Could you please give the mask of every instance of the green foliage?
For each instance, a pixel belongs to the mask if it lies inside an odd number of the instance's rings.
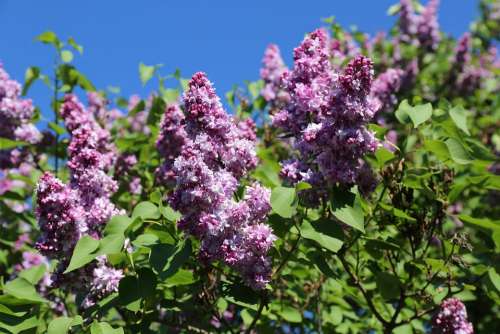
[[[158,79],[158,87],[147,100],[141,100],[123,117],[107,125],[119,154],[135,156],[137,163],[124,173],[116,166],[106,171],[120,183],[112,200],[123,212],[112,217],[94,238],[85,234],[76,244],[69,261],[49,261],[23,268],[23,252],[37,254],[33,247],[39,235],[35,206],[37,180],[43,171],[54,171],[65,182],[71,178],[66,169],[68,134],[58,112],[63,94],[97,91],[90,80],[76,68],[74,60],[84,49],[72,37],[65,41],[49,30],[36,38],[54,49],[56,66],[49,74],[37,66],[26,69],[22,94],[27,95],[38,80],[49,88],[54,119],[44,119],[38,110],[32,121],[42,120],[57,143],[47,146],[0,138],[0,151],[17,149],[33,158],[33,171],[28,175],[15,172],[4,175],[14,186],[0,193],[0,213],[4,222],[0,242],[0,332],[11,333],[215,333],[428,333],[432,316],[443,299],[455,296],[465,303],[476,333],[493,333],[499,328],[500,296],[500,211],[498,205],[500,177],[493,172],[498,168],[500,104],[497,69],[472,92],[462,95],[450,84],[453,71],[450,64],[457,41],[444,35],[437,49],[432,51],[405,44],[400,45],[398,63],[390,64],[396,52],[393,42],[398,36],[397,28],[368,51],[366,36],[355,28],[347,31],[333,18],[324,20],[341,46],[356,41],[373,60],[376,76],[390,67],[402,67],[415,60],[420,68],[409,88],[395,92],[396,106],[376,116],[385,121],[367,126],[382,144],[364,160],[376,178],[374,189],[331,184],[318,196],[316,185],[305,182],[287,183],[280,176],[280,162],[295,156],[294,144],[269,123],[275,111],[262,95],[264,80],[248,81],[226,93],[227,102],[237,119],[253,118],[257,125],[259,166],[243,181],[233,197],[240,202],[245,195],[245,188],[255,180],[271,189],[270,203],[272,210],[267,220],[277,238],[270,252],[271,282],[259,292],[247,286],[237,272],[220,261],[204,261],[199,252],[202,242],[177,228],[182,217],[166,200],[173,188],[158,181],[158,171],[164,159],[155,146],[166,105],[177,102],[188,82],[179,71],[162,77],[162,65],[139,64],[139,75],[142,86]],[[45,287],[47,278],[56,271],[62,279],[78,279],[83,267],[93,269],[98,259],[123,272],[117,291],[102,297],[96,305],[83,310],[79,292]],[[472,25],[472,64],[479,64],[500,29],[486,14],[492,1],[482,1],[482,18]],[[126,108],[128,103],[116,88],[99,93],[111,102],[110,108]],[[131,117],[144,117],[146,131],[132,130]],[[29,231],[30,240],[19,247],[16,242],[24,231]],[[140,180],[141,190],[132,193],[129,187],[133,180]],[[398,3],[389,8],[389,15],[396,15],[401,9]],[[394,143],[387,142],[391,131],[398,135]],[[28,208],[20,213],[15,208],[26,203]],[[57,307],[64,308],[65,313],[56,312]],[[337,58],[334,65],[343,66]],[[414,1],[417,10],[423,7]]]

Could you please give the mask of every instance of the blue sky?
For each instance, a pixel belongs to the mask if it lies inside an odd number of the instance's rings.
[[[206,72],[221,96],[235,84],[258,78],[260,63],[264,49],[268,43],[273,42],[279,44],[287,64],[291,63],[291,52],[307,32],[321,26],[321,18],[335,16],[339,22],[345,26],[356,24],[360,30],[370,33],[390,28],[394,20],[386,14],[387,8],[398,0],[250,0],[187,0],[181,1],[159,0],[84,0],[78,1],[0,0],[0,29],[3,33],[0,45],[0,59],[13,78],[23,81],[25,69],[33,64],[49,71],[53,62],[53,52],[46,46],[34,41],[34,37],[46,30],[52,30],[64,39],[71,36],[85,48],[83,56],[76,56],[75,65],[101,90],[111,85],[120,87],[123,96],[127,96],[136,92],[144,95],[155,86],[142,87],[138,76],[138,65],[141,61],[147,64],[164,63],[162,73],[167,74],[179,68],[185,78],[200,70]],[[467,29],[471,21],[478,15],[477,0],[442,0],[439,18],[442,29],[446,32],[457,36]],[[38,83],[29,94],[46,114],[50,92]]]

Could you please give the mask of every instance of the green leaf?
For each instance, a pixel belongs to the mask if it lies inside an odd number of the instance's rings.
[[[384,203],[379,203],[380,207],[386,211],[391,213],[395,216],[409,221],[416,222],[416,219],[412,217],[403,211],[399,209]]]
[[[73,252],[72,259],[71,257],[70,263],[64,273],[67,273],[79,268],[92,261],[97,256],[93,252],[98,249],[99,245],[99,241],[87,235],[85,235],[78,241]]]
[[[0,150],[7,149],[9,149],[20,146],[24,146],[28,145],[28,143],[20,141],[16,141],[6,138],[1,138],[0,136]]]
[[[126,238],[122,235],[114,234],[106,236],[104,238],[99,241],[99,247],[97,251],[93,255],[96,257],[102,255],[116,254],[121,252],[120,251],[122,250],[125,239]]]
[[[113,216],[107,224],[104,230],[104,235],[110,235],[114,234],[123,235],[126,229],[132,224],[133,220],[129,217],[125,215],[116,215],[118,216]]]
[[[141,83],[144,85],[153,77],[158,68],[162,66],[163,65],[159,65],[149,66],[141,62],[139,65],[139,72]]]
[[[150,247],[156,244],[158,244],[159,240],[158,236],[157,236],[153,234],[146,233],[138,236],[132,243],[135,247]]]
[[[34,266],[25,270],[22,271],[17,275],[25,279],[29,282],[34,285],[36,285],[44,275],[47,270],[47,266],[45,264],[41,264],[41,265]]]
[[[61,317],[53,319],[49,324],[47,332],[49,334],[66,334],[72,326],[76,326],[82,324],[83,320],[81,316],[77,316],[73,318],[69,317]]]
[[[46,44],[50,44],[54,45],[57,49],[60,49],[62,46],[62,44],[55,33],[51,31],[47,31],[37,36],[36,39],[41,42]]]
[[[73,59],[73,53],[69,50],[65,50],[61,51],[61,60],[65,63],[70,63]]]
[[[409,104],[407,100],[405,98],[400,104],[398,108],[395,113],[396,118],[397,118],[400,123],[405,124],[409,123],[410,119],[409,116],[409,112],[412,108]]]
[[[108,323],[102,322],[98,322],[94,321],[91,326],[90,330],[91,334],[124,334],[124,332],[122,328],[116,328],[116,329],[112,327]]]
[[[68,44],[70,45],[81,54],[83,54],[83,46],[80,45],[76,43],[76,42],[71,36],[68,40]]]
[[[385,147],[381,147],[375,152],[375,156],[377,160],[377,162],[379,167],[383,167],[386,163],[394,159],[395,157],[394,153],[393,153],[386,148]]]
[[[35,287],[29,282],[23,278],[19,277],[6,283],[3,288],[4,293],[15,297],[20,299],[36,303],[44,303],[48,301],[41,297],[36,291]]]
[[[185,285],[189,285],[197,281],[194,277],[193,272],[188,270],[182,269],[180,269],[177,273],[170,277],[166,279],[166,285],[169,287]]]
[[[449,112],[452,119],[458,128],[468,135],[470,135],[470,133],[467,126],[467,117],[468,111],[466,110],[461,106],[456,106],[449,111]]]
[[[162,206],[160,209],[161,214],[169,221],[173,222],[177,222],[182,216],[179,212],[174,210],[169,206]]]
[[[189,239],[180,243],[174,247],[174,246],[167,244],[158,244],[152,246],[149,261],[153,269],[158,273],[161,280],[163,280],[174,275],[179,269],[188,259],[192,251],[191,243]]]
[[[160,213],[157,206],[151,202],[143,201],[136,205],[134,209],[132,214],[132,218],[140,217],[143,219],[157,219],[160,217]]]
[[[472,162],[470,156],[464,147],[461,142],[454,138],[448,138],[445,142],[445,143],[448,148],[450,155],[454,162],[458,163],[459,164],[469,164]]]
[[[140,300],[154,295],[156,290],[157,282],[156,276],[152,270],[148,268],[140,268],[137,272],[137,276],[127,276],[122,279],[119,284],[119,299],[121,304],[126,306],[126,308],[132,311],[137,311],[140,306]]]
[[[500,229],[500,221],[493,221],[489,219],[485,218],[474,218],[464,214],[462,214],[458,216],[460,220],[470,225],[474,226],[491,230],[495,230]]]
[[[25,82],[23,86],[22,94],[24,97],[27,93],[32,84],[40,77],[40,69],[37,67],[30,67],[26,70],[25,75]]]
[[[450,156],[446,143],[440,140],[436,140],[428,139],[430,140],[425,139],[424,145],[425,149],[433,154],[440,160],[444,162],[445,161],[449,160]]]
[[[343,241],[338,238],[342,236],[340,234],[328,233],[332,235],[325,234],[326,228],[321,229],[321,223],[334,225],[334,222],[321,221],[318,223],[312,224],[308,222],[304,222],[301,226],[300,230],[301,232],[301,236],[307,239],[312,240],[319,244],[322,247],[332,252],[336,253],[343,246]]]
[[[400,281],[393,275],[389,273],[383,272],[379,272],[376,276],[377,287],[385,300],[394,299],[398,297],[400,293]]]
[[[285,218],[291,218],[295,214],[296,210],[296,206],[295,201],[296,193],[295,188],[281,187],[277,187],[272,190],[271,197],[271,206],[274,211],[281,216]]]
[[[500,292],[500,276],[493,267],[488,270],[488,277],[493,286],[496,288],[497,292]]]
[[[343,191],[339,189],[334,189],[331,200],[332,210],[333,215],[342,222],[364,233],[364,215],[358,195],[350,191]]]
[[[53,122],[49,122],[48,126],[53,130],[54,130],[55,133],[59,135],[62,135],[66,133],[66,129],[63,127]]]
[[[412,121],[414,125],[414,128],[416,128],[421,124],[428,120],[432,115],[432,105],[429,103],[427,103],[422,105],[418,105],[408,110],[408,115]]]
[[[285,321],[293,323],[301,323],[302,321],[302,316],[300,312],[296,309],[292,307],[288,306],[284,306],[281,310],[279,314]]]

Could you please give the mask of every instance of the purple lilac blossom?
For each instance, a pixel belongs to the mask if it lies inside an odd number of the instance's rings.
[[[472,324],[468,320],[467,312],[463,303],[458,298],[448,298],[441,303],[439,311],[434,317],[432,321],[432,334],[473,334],[474,332]]]
[[[88,104],[88,108],[89,112],[93,114],[96,120],[103,126],[107,129],[110,129],[115,121],[123,116],[122,112],[117,109],[108,110],[109,101],[96,92],[88,92],[87,95]]]
[[[363,165],[362,158],[366,153],[373,152],[379,146],[373,134],[367,130],[365,125],[374,115],[375,111],[369,97],[372,81],[373,72],[371,59],[361,56],[355,57],[341,72],[332,68],[329,60],[328,37],[324,30],[316,30],[307,36],[299,47],[294,50],[294,69],[284,74],[285,87],[291,95],[291,100],[287,108],[273,116],[273,124],[283,129],[294,137],[298,157],[283,163],[282,173],[288,180],[305,181],[319,188],[328,185],[354,185]]]
[[[398,101],[395,94],[399,92],[404,74],[404,70],[390,68],[384,72],[379,75],[373,82],[370,93],[370,97],[374,106],[375,109],[380,112],[387,112],[392,110],[396,105]]]
[[[439,0],[429,0],[423,11],[419,17],[418,25],[417,30],[417,37],[419,41],[420,46],[425,48],[429,50],[436,50],[440,40],[440,36],[439,25],[437,15],[439,4]]]
[[[284,72],[288,70],[281,56],[278,46],[274,44],[270,44],[265,51],[262,61],[262,67],[260,71],[260,76],[265,85],[261,92],[262,96],[270,106],[270,113],[273,114],[284,106],[289,100],[289,95],[283,88],[281,77]]]
[[[220,260],[237,270],[242,276],[245,283],[255,289],[262,289],[271,278],[271,262],[267,255],[275,239],[271,229],[264,222],[270,209],[270,191],[257,183],[246,187],[246,193],[242,200],[236,202],[233,195],[238,187],[238,180],[256,166],[257,160],[255,152],[255,135],[248,132],[253,128],[248,123],[243,126],[225,112],[217,95],[204,73],[195,73],[192,78],[184,95],[185,118],[183,122],[171,122],[167,124],[165,120],[171,119],[171,110],[167,109],[162,126],[163,132],[159,138],[159,149],[164,153],[169,161],[177,154],[172,164],[171,171],[175,184],[174,190],[169,196],[169,201],[173,208],[183,213],[179,228],[201,240],[200,258],[204,263]],[[168,138],[171,133],[182,133],[184,144],[180,150],[173,151],[162,146],[163,138]],[[181,119],[180,115],[175,119]]]
[[[410,44],[424,48],[430,51],[436,51],[440,39],[439,24],[437,18],[437,11],[439,4],[439,0],[429,0],[427,4],[420,15],[416,14],[411,0],[400,0],[399,25],[399,29],[400,33],[399,37],[399,41],[406,44]]]

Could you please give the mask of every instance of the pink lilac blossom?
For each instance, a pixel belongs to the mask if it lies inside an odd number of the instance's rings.
[[[472,324],[468,320],[467,312],[463,303],[458,298],[448,298],[441,303],[439,311],[434,317],[432,321],[432,334],[473,334],[474,332]]]
[[[283,163],[282,175],[290,182],[305,181],[319,188],[338,183],[345,186],[354,184],[362,167],[362,158],[366,153],[373,152],[379,145],[373,134],[367,130],[365,124],[376,114],[369,96],[372,83],[373,72],[371,60],[363,56],[357,56],[341,71],[332,68],[329,60],[328,37],[324,30],[316,30],[307,36],[299,47],[294,50],[294,69],[284,74],[285,87],[290,92],[291,100],[287,108],[273,116],[273,123],[294,137],[297,154],[296,158]]]
[[[270,106],[270,113],[273,114],[284,106],[289,100],[289,94],[283,89],[281,77],[284,72],[288,70],[281,56],[280,51],[278,46],[274,44],[270,44],[265,51],[262,61],[262,67],[260,71],[260,76],[265,85],[261,92],[262,96]]]
[[[119,211],[110,200],[110,196],[117,190],[117,184],[106,172],[112,165],[116,158],[116,149],[111,141],[109,132],[101,127],[95,120],[92,114],[85,110],[74,95],[67,95],[61,107],[61,114],[71,135],[71,139],[68,149],[68,166],[71,176],[71,187],[77,191],[80,203],[86,214],[85,221],[91,233],[98,233],[102,227],[113,215],[118,214]]]
[[[67,275],[62,274],[68,264],[77,241],[85,234],[98,239],[104,226],[113,215],[121,213],[109,199],[117,187],[116,182],[106,173],[115,161],[115,150],[110,140],[109,132],[98,124],[93,114],[86,110],[74,95],[66,95],[60,113],[64,120],[71,138],[68,148],[68,166],[70,173],[70,185],[64,184],[49,173],[43,174],[38,183],[36,212],[41,232],[41,236],[35,247],[44,255],[59,260],[59,265],[53,276],[54,285],[85,295],[82,307],[88,307],[107,294],[117,289],[117,282],[122,276],[121,270],[112,269],[101,259]],[[108,285],[103,281],[109,279]]]
[[[203,73],[196,73],[192,78],[184,95],[185,121],[169,123],[175,127],[161,126],[165,133],[160,134],[160,139],[167,138],[169,133],[185,132],[184,144],[173,161],[171,171],[175,184],[174,190],[169,196],[169,201],[173,208],[181,212],[183,216],[179,224],[179,228],[201,240],[200,258],[207,263],[219,260],[239,271],[243,278],[244,282],[255,289],[262,289],[270,279],[271,271],[271,262],[267,254],[275,239],[270,228],[263,224],[270,209],[270,191],[256,183],[246,188],[246,193],[242,200],[235,201],[234,194],[238,187],[238,181],[257,165],[254,137],[250,132],[249,124],[242,126],[225,112],[211,84]],[[172,159],[171,150],[159,145],[160,150],[167,154],[165,159]],[[164,120],[171,118],[168,108]]]

